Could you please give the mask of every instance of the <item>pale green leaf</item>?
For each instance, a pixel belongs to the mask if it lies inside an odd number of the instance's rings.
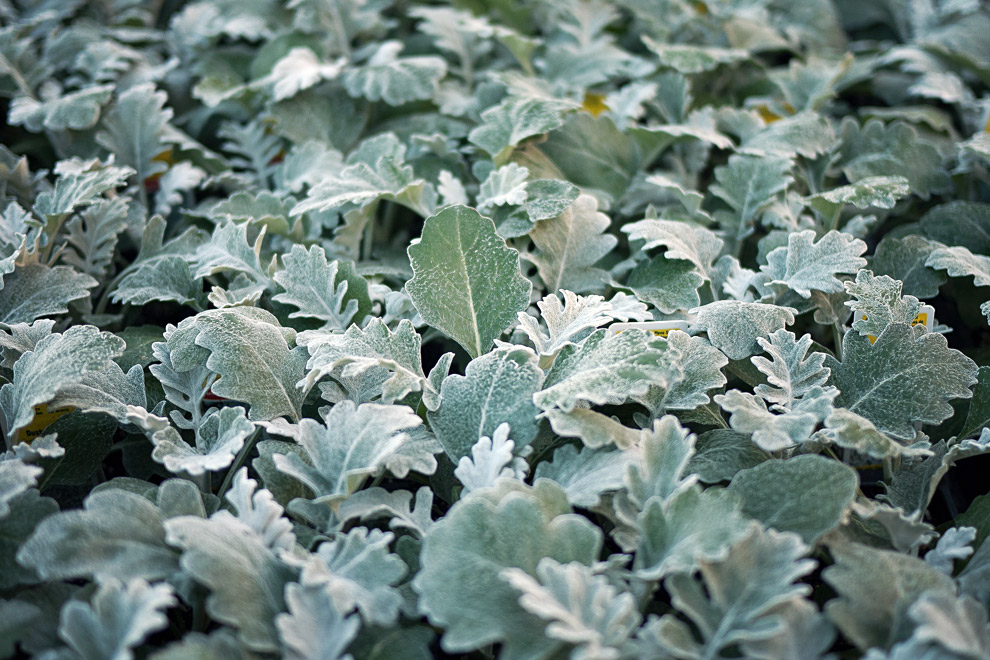
[[[520,568],[506,568],[501,576],[522,594],[519,599],[520,605],[529,612],[549,622],[546,628],[546,636],[573,645],[572,658],[620,658],[620,649],[642,621],[633,594],[617,589],[605,576],[595,575],[589,567],[577,562],[562,564],[551,558],[540,559],[536,569],[536,579]]]
[[[34,210],[43,217],[53,217],[66,216],[79,208],[91,205],[101,200],[103,193],[121,186],[134,171],[130,168],[105,166],[93,169],[63,173],[56,181],[53,190],[40,193],[35,200]]]
[[[847,203],[861,209],[872,207],[888,209],[893,208],[897,201],[912,192],[908,181],[904,176],[868,176],[853,183],[809,196],[802,200],[805,204],[818,211],[826,217],[830,217],[839,211]]]
[[[207,215],[218,224],[223,224],[224,220],[267,227],[270,232],[284,235],[290,232],[289,218],[296,201],[293,197],[282,198],[266,191],[261,191],[256,194],[240,191],[208,208]]]
[[[447,70],[446,62],[442,58],[434,56],[397,57],[403,46],[400,41],[385,41],[379,45],[377,50],[366,64],[347,70],[343,76],[344,86],[352,97],[362,97],[372,101],[382,100],[393,106],[401,105],[412,101],[430,99],[436,91],[438,83],[445,75]]]
[[[100,332],[95,326],[73,326],[61,334],[52,334],[39,341],[33,351],[22,356],[14,366],[13,380],[0,388],[0,404],[7,422],[8,437],[14,437],[18,430],[30,423],[34,416],[34,406],[52,400],[62,388],[81,382],[88,374],[108,369],[112,359],[124,351],[124,342],[109,332]]]
[[[673,573],[691,573],[703,563],[724,560],[729,554],[730,546],[745,537],[751,522],[740,513],[740,501],[736,495],[720,488],[700,489],[697,485],[679,491],[669,499],[651,498],[637,518],[636,525],[641,535],[635,555],[633,567],[640,578],[654,581]]]
[[[623,451],[612,448],[596,449],[585,447],[578,449],[575,445],[567,444],[555,451],[552,460],[539,463],[534,474],[535,479],[545,478],[553,480],[563,488],[567,495],[568,500],[572,505],[590,509],[598,504],[603,493],[624,489],[627,469],[636,462],[635,451]]]
[[[813,112],[802,112],[771,123],[755,134],[747,138],[739,147],[739,152],[760,156],[769,155],[779,156],[792,159],[799,155],[812,159],[829,151],[835,142],[835,134],[827,118]]]
[[[767,264],[760,268],[770,279],[769,285],[789,288],[805,298],[810,297],[812,289],[828,293],[835,293],[842,290],[842,283],[835,276],[841,274],[855,274],[866,265],[866,260],[860,256],[867,248],[866,243],[847,234],[832,230],[815,242],[815,231],[808,230],[789,234],[787,247],[777,247],[766,255]]]
[[[853,543],[847,543],[830,547],[836,564],[824,570],[823,578],[838,593],[838,597],[829,601],[825,607],[827,615],[840,629],[845,636],[861,649],[878,646],[888,648],[894,643],[908,638],[914,626],[908,616],[909,609],[926,591],[930,595],[940,594],[955,595],[956,587],[951,578],[929,566],[919,559],[900,553],[873,548]]]
[[[329,595],[337,611],[346,613],[356,608],[367,623],[383,626],[396,625],[403,597],[395,587],[407,573],[407,567],[399,556],[389,551],[389,545],[395,536],[391,533],[357,527],[331,541],[321,543],[315,552],[308,556],[302,566],[300,583],[305,586],[319,586]]]
[[[949,175],[942,163],[942,157],[934,144],[919,138],[916,130],[905,122],[896,122],[886,125],[880,120],[873,119],[861,127],[856,120],[848,117],[841,127],[841,149],[837,164],[851,182],[856,183],[869,177],[886,176],[902,176],[909,181],[911,192],[926,200],[933,194],[947,189],[950,185]]]
[[[581,188],[584,192],[617,202],[624,194],[641,165],[642,156],[635,138],[620,131],[610,117],[603,115],[596,118],[589,113],[577,112],[569,116],[563,127],[549,134],[545,142],[540,143],[539,151],[551,160],[554,167],[568,180]]]
[[[977,529],[973,527],[962,526],[960,527],[953,527],[945,531],[939,539],[935,547],[928,551],[924,557],[925,562],[943,573],[951,576],[954,571],[954,561],[966,559],[975,551],[971,545],[977,536]]]
[[[808,333],[796,341],[794,333],[781,329],[769,335],[767,339],[758,338],[757,342],[771,357],[771,361],[762,356],[755,356],[750,359],[757,369],[767,376],[767,383],[758,384],[754,389],[754,393],[760,396],[769,403],[787,405],[808,393],[810,389],[824,385],[830,374],[829,370],[823,367],[825,354],[817,352],[807,355],[813,340]]]
[[[599,290],[608,278],[608,273],[593,265],[614,249],[618,239],[614,236],[605,233],[610,223],[608,216],[598,211],[597,199],[582,193],[567,210],[555,218],[540,221],[528,234],[539,252],[528,257],[535,265],[547,291],[552,293],[560,289],[566,289],[579,293]]]
[[[780,409],[780,415],[771,412],[762,398],[734,389],[714,397],[715,402],[730,414],[730,425],[734,430],[752,434],[753,442],[765,451],[772,452],[791,448],[808,440],[818,424],[833,411],[833,400],[838,394],[835,388],[812,387],[801,399],[786,407],[779,405],[773,406],[775,410]]]
[[[177,600],[170,585],[166,584],[149,585],[144,579],[136,578],[125,583],[115,578],[109,578],[99,586],[89,603],[71,599],[61,610],[59,630],[60,635],[82,660],[105,660],[110,657],[119,660],[131,660],[135,657],[132,649],[140,644],[149,634],[168,626],[168,618],[163,611],[177,604]]]
[[[434,494],[429,486],[422,486],[416,491],[414,504],[412,493],[404,490],[390,491],[377,487],[363,489],[355,493],[340,505],[337,513],[340,520],[345,522],[358,517],[361,521],[378,518],[389,518],[389,525],[391,529],[408,531],[420,538],[424,538],[433,523],[431,512]]]
[[[151,456],[174,474],[184,472],[195,476],[224,469],[230,465],[248,437],[254,432],[254,425],[248,421],[242,407],[232,406],[219,409],[210,409],[196,429],[195,445],[189,445],[174,428],[169,426],[148,434],[155,448]]]
[[[504,163],[514,147],[527,138],[547,132],[559,127],[563,124],[562,114],[573,106],[565,101],[535,98],[509,97],[497,105],[486,109],[481,115],[482,123],[471,131],[468,136],[469,141],[487,151],[497,164]]]
[[[48,517],[38,526],[33,535],[20,549],[18,561],[24,565],[32,567],[46,580],[87,577],[103,580],[107,578],[156,580],[170,577],[179,570],[178,553],[165,543],[164,521],[171,516],[191,513],[188,506],[177,506],[183,502],[192,501],[199,504],[198,515],[205,516],[202,502],[194,484],[188,480],[174,479],[164,483],[156,489],[149,484],[151,497],[146,496],[111,486],[89,494],[83,502],[83,509],[70,510]]]
[[[931,253],[941,245],[916,235],[910,235],[900,238],[888,234],[881,240],[868,264],[870,269],[879,276],[886,275],[896,280],[902,281],[904,293],[924,300],[937,296],[940,286],[948,280],[947,274],[928,268],[925,264]]]
[[[38,479],[44,472],[43,468],[33,465],[11,455],[0,455],[0,520],[6,519],[10,512],[10,502],[26,491],[36,486]]]
[[[303,347],[290,348],[286,338],[286,331],[270,313],[256,308],[237,307],[205,312],[196,317],[195,327],[198,331],[195,344],[210,351],[206,366],[221,377],[212,386],[213,393],[217,396],[245,402],[250,405],[249,418],[253,421],[270,419],[281,416],[299,420],[305,391],[294,386],[303,378],[307,352]]]
[[[544,380],[544,375],[532,351],[524,347],[503,347],[476,358],[467,365],[464,376],[453,374],[442,380],[440,406],[426,414],[430,425],[448,456],[455,463],[470,452],[481,437],[492,437],[501,424],[508,423],[515,446],[519,449],[529,444],[537,435],[536,417],[538,410],[533,403],[533,394],[540,390]]]
[[[629,234],[630,240],[646,240],[642,249],[647,250],[662,246],[667,249],[662,255],[669,260],[687,260],[695,266],[695,272],[705,280],[710,280],[714,262],[722,250],[724,243],[711,231],[703,227],[699,227],[676,221],[653,219],[626,224],[621,231]]]
[[[771,612],[786,603],[801,599],[811,591],[810,586],[796,581],[813,570],[817,562],[802,558],[809,549],[796,535],[761,529],[758,524],[750,524],[744,538],[735,542],[726,557],[701,564],[700,570],[705,589],[690,575],[680,574],[669,577],[664,584],[675,605],[693,621],[700,635],[697,652],[699,657],[713,658],[722,656],[722,649],[738,643],[764,640],[777,635],[784,622]],[[674,616],[666,615],[658,621],[661,631]]]
[[[264,236],[264,231],[260,232],[252,246],[248,238],[248,226],[229,221],[218,225],[214,230],[209,241],[199,246],[196,252],[194,277],[198,279],[223,272],[231,271],[244,274],[254,283],[261,287],[269,286],[268,275],[260,259],[261,244]]]
[[[733,478],[728,490],[738,493],[741,499],[743,513],[777,530],[796,533],[807,543],[813,545],[825,534],[839,525],[854,497],[858,486],[858,477],[853,469],[837,461],[816,455],[803,455],[784,460],[770,460],[739,472]]]
[[[270,75],[266,77],[265,82],[272,81],[272,99],[277,102],[294,96],[298,93],[315,85],[323,80],[330,80],[336,78],[343,68],[344,61],[326,62],[321,61],[312,49],[305,47],[295,47],[275,63]]]
[[[915,296],[901,296],[902,283],[887,276],[875,277],[871,270],[862,270],[856,274],[855,282],[844,282],[844,289],[856,299],[845,302],[854,312],[852,328],[862,335],[879,336],[891,323],[912,324],[922,306]]]
[[[965,247],[974,253],[983,254],[990,252],[990,204],[985,203],[964,201],[959,200],[938,205],[929,210],[921,219],[921,228],[926,237],[945,244]]]
[[[352,324],[345,333],[300,333],[298,342],[306,344],[311,356],[307,364],[306,387],[310,388],[314,383],[328,375],[333,376],[336,395],[328,397],[328,390],[324,388],[324,397],[334,402],[345,399],[363,403],[378,399],[383,403],[392,403],[402,399],[412,392],[429,391],[432,386],[423,373],[420,351],[422,339],[408,320],[401,320],[394,331],[390,330],[381,319],[372,319],[363,330]]]
[[[842,363],[829,356],[824,364],[833,372],[831,381],[841,392],[835,403],[868,419],[881,431],[899,439],[911,440],[915,437],[914,421],[937,424],[951,416],[954,411],[947,401],[954,398],[971,398],[970,386],[976,383],[977,368],[973,361],[958,351],[948,348],[945,337],[937,333],[925,333],[918,335],[907,324],[891,323],[872,345],[868,338],[850,331],[843,338]]]
[[[631,271],[626,284],[635,294],[640,299],[651,304],[665,314],[669,314],[694,308],[700,304],[698,289],[706,280],[689,260],[671,259],[659,255],[640,263]]]
[[[327,328],[344,331],[353,321],[361,321],[357,316],[361,301],[370,307],[366,283],[364,290],[350,291],[350,282],[339,269],[342,262],[334,261],[328,262],[322,247],[312,245],[308,252],[303,246],[295,244],[289,254],[283,256],[284,270],[275,273],[273,280],[286,291],[273,296],[273,300],[296,307],[298,311],[289,314],[290,318],[300,317],[315,318],[324,322]]]
[[[758,352],[760,347],[757,340],[794,322],[796,310],[788,307],[740,301],[717,301],[689,311],[697,315],[697,324],[707,331],[708,337],[714,347],[720,350],[731,359],[739,360]]]
[[[580,296],[566,289],[561,291],[564,301],[563,307],[558,297],[551,293],[536,304],[547,327],[546,333],[534,317],[521,311],[518,315],[519,330],[528,336],[541,356],[541,365],[548,366],[562,347],[569,345],[575,345],[589,335],[595,329],[615,319],[625,320],[630,314],[643,315],[636,320],[645,320],[645,306],[640,304],[641,310],[630,306],[616,309],[612,303],[599,296]]]
[[[684,44],[661,43],[645,35],[642,39],[645,45],[658,56],[660,64],[665,67],[671,68],[681,73],[699,73],[713,70],[724,64],[732,64],[749,59],[750,55],[747,50],[734,48],[722,48],[711,46],[700,46]]]
[[[509,163],[492,171],[479,187],[477,209],[483,213],[488,212],[499,206],[524,204],[529,196],[527,190],[527,180],[529,176],[529,170],[514,163]]]
[[[596,331],[581,344],[566,346],[561,349],[543,384],[543,389],[534,395],[533,402],[543,410],[556,407],[570,413],[581,401],[597,405],[622,403],[634,396],[643,396],[647,391],[651,377],[661,375],[661,367],[656,363],[662,353],[650,345],[652,336],[637,330],[628,330],[610,337],[606,331],[601,329]]]
[[[166,163],[154,160],[156,156],[169,149],[163,141],[166,126],[174,114],[173,109],[164,107],[168,99],[165,92],[156,91],[153,83],[142,83],[130,87],[119,96],[114,106],[105,113],[102,124],[103,128],[95,137],[98,143],[112,152],[120,163],[132,167],[137,175],[138,185],[143,185],[144,180],[153,175],[164,171],[168,167]]]
[[[520,272],[518,252],[506,246],[495,230],[494,223],[466,206],[447,207],[425,221],[422,237],[411,244],[407,251],[415,275],[405,286],[417,309],[426,321],[460,343],[473,358],[487,351],[493,342],[528,304],[532,285]]]
[[[550,423],[553,430],[559,436],[580,438],[586,447],[596,449],[613,444],[618,448],[624,450],[634,446],[639,442],[642,431],[630,428],[610,417],[586,408],[576,408],[568,413],[559,409],[553,408],[542,413]]]
[[[83,211],[80,215],[71,219],[66,225],[67,232],[66,241],[70,249],[63,253],[62,260],[69,265],[96,278],[102,278],[113,259],[118,236],[127,226],[127,218],[128,206],[124,199],[118,198],[109,201],[97,203]]]
[[[343,617],[324,588],[292,583],[286,586],[285,599],[288,611],[276,615],[276,626],[285,651],[285,660],[352,660],[353,656],[344,653],[362,625],[356,613]]]
[[[513,452],[515,444],[509,437],[509,423],[502,423],[491,436],[482,436],[471,449],[471,455],[461,457],[453,471],[455,476],[463,486],[463,493],[494,486],[497,478],[507,478],[524,479],[530,468],[524,459],[516,457]]]
[[[729,229],[736,243],[751,233],[754,220],[759,213],[793,182],[793,178],[789,173],[793,163],[789,159],[777,156],[758,157],[742,155],[735,155],[729,158],[728,164],[715,169],[716,184],[711,185],[709,189],[712,193],[726,202],[735,212],[734,224]]]
[[[654,420],[652,428],[641,430],[637,448],[639,455],[636,461],[631,463],[625,476],[629,499],[641,509],[645,509],[651,499],[657,498],[665,503],[695,483],[696,479],[687,473],[687,467],[694,453],[696,437],[681,425],[674,415],[667,415],[658,420]]]
[[[937,270],[945,270],[950,277],[974,277],[974,285],[979,286],[990,286],[990,258],[981,254],[973,254],[969,249],[959,246],[953,247],[943,247],[934,249],[924,265]]]
[[[210,237],[203,230],[191,228],[167,243],[163,242],[166,223],[162,216],[156,215],[149,219],[143,231],[140,250],[133,262],[118,274],[119,282],[112,295],[112,301],[141,305],[154,300],[176,301],[185,304],[194,303],[202,305],[202,285],[194,280],[189,264],[199,245]]]
[[[239,641],[253,651],[274,653],[280,648],[274,617],[285,609],[284,590],[286,585],[295,580],[296,571],[283,563],[264,543],[261,536],[229,514],[220,518],[215,515],[211,520],[193,516],[181,516],[165,521],[165,537],[169,544],[181,548],[181,565],[184,572],[209,589],[210,595],[206,599],[206,610],[214,620],[237,628]]]
[[[862,416],[842,408],[836,408],[824,421],[824,428],[813,437],[825,439],[841,447],[852,450],[879,460],[885,460],[902,456],[924,456],[930,453],[927,449],[908,447],[879,431],[871,421]]]
[[[956,598],[950,593],[937,592],[922,595],[908,610],[908,614],[918,625],[911,638],[921,642],[934,643],[953,653],[972,659],[990,656],[990,630],[986,608],[977,600],[967,595]]]
[[[13,272],[2,276],[0,294],[0,322],[7,324],[31,323],[40,317],[65,314],[69,311],[67,303],[90,297],[90,290],[99,284],[95,279],[68,266],[59,266],[51,267],[37,263],[14,268]]]
[[[20,96],[11,100],[7,121],[14,126],[23,126],[32,132],[76,130],[80,131],[93,128],[98,122],[103,105],[107,103],[114,89],[113,85],[97,85],[52,98],[39,100],[26,96]]]
[[[317,503],[335,503],[345,499],[359,488],[367,477],[382,472],[391,460],[401,456],[402,446],[412,442],[411,431],[423,421],[407,406],[368,404],[357,406],[351,401],[342,401],[331,408],[323,425],[306,417],[297,425],[280,421],[266,425],[268,432],[292,438],[303,447],[305,459],[296,453],[274,454],[273,459],[277,469],[301,482],[311,490]]]
[[[601,532],[585,518],[572,513],[563,490],[550,480],[540,480],[532,487],[515,480],[502,480],[492,489],[479,490],[454,504],[443,519],[434,524],[423,543],[421,569],[411,584],[420,597],[419,608],[433,624],[444,628],[441,646],[448,654],[481,648],[493,642],[502,642],[502,660],[532,660],[549,657],[561,644],[544,636],[545,623],[522,608],[518,602],[519,594],[500,576],[503,569],[518,568],[533,576],[540,560],[547,556],[562,564],[573,562],[590,565],[598,559],[602,543]]]
[[[710,402],[708,391],[724,386],[727,382],[722,370],[729,362],[726,356],[702,337],[695,337],[682,332],[670,332],[666,340],[666,350],[659,363],[664,372],[663,378],[654,378],[647,393],[633,398],[648,409],[653,417],[657,417],[667,411],[693,410]]]
[[[688,474],[697,474],[700,481],[710,484],[731,480],[738,471],[754,467],[767,459],[767,454],[754,445],[749,435],[729,429],[715,429],[701,434],[697,439],[695,453],[691,458],[686,469]]]

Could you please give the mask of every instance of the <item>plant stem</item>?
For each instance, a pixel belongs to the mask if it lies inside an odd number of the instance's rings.
[[[222,498],[230,486],[234,475],[243,465],[254,446],[260,434],[260,427],[255,429],[254,433],[246,440],[244,445],[231,466],[228,470],[216,494],[218,498]]]

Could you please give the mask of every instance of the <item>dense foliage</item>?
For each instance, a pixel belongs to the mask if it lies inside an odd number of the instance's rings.
[[[990,38],[990,10],[978,0],[564,0],[423,2],[411,0],[0,0],[0,143],[0,417],[7,453],[0,455],[0,655],[57,660],[413,659],[429,657],[551,659],[979,660],[990,657],[990,502],[986,481],[963,478],[990,453]],[[669,320],[681,330],[651,332],[634,324]]]

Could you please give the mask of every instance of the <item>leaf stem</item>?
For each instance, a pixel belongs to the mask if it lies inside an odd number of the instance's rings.
[[[256,427],[254,432],[247,440],[231,466],[228,470],[216,494],[218,498],[222,498],[231,485],[234,474],[243,466],[248,456],[253,449],[256,442],[260,434],[260,427]]]
[[[832,333],[835,352],[836,359],[841,362],[842,360],[842,341],[844,334],[839,322],[832,323]]]

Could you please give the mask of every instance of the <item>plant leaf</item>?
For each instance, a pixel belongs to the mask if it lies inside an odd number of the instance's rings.
[[[847,234],[833,230],[824,235],[815,243],[815,232],[810,230],[788,234],[788,247],[778,247],[767,254],[767,264],[760,268],[770,279],[770,285],[789,288],[805,298],[810,297],[812,289],[828,293],[835,293],[842,290],[842,283],[834,276],[838,274],[855,274],[866,265],[866,260],[860,256],[867,248],[866,243]]]
[[[322,247],[312,245],[308,252],[303,246],[295,244],[289,254],[283,256],[284,270],[277,272],[272,279],[286,291],[272,296],[275,301],[295,306],[299,310],[289,314],[290,318],[302,317],[318,319],[325,322],[325,327],[343,331],[353,322],[361,320],[357,315],[362,302],[367,310],[370,306],[366,282],[363,290],[350,292],[351,281],[339,270],[341,261],[328,262]]]
[[[767,376],[767,383],[758,384],[754,389],[754,393],[760,396],[769,403],[789,406],[794,400],[803,396],[813,388],[823,386],[829,378],[830,371],[823,367],[825,353],[815,352],[807,357],[807,352],[813,341],[810,335],[806,334],[800,340],[796,340],[794,333],[781,329],[770,334],[767,339],[758,338],[756,342],[771,356],[772,362],[761,356],[749,358],[756,368]]]
[[[731,359],[740,360],[757,352],[759,346],[758,339],[793,323],[796,310],[788,307],[740,301],[717,301],[689,311],[693,314],[697,314],[697,325],[706,330],[712,345],[720,350]]]
[[[509,97],[497,105],[486,109],[481,115],[482,123],[469,133],[468,140],[488,152],[497,165],[505,163],[513,149],[527,138],[548,132],[563,125],[562,114],[573,106],[568,102],[536,98]]]
[[[867,337],[851,332],[844,337],[841,364],[829,355],[824,365],[832,370],[831,382],[841,390],[835,404],[869,419],[881,431],[896,438],[908,440],[915,437],[914,420],[936,425],[954,413],[947,401],[954,398],[969,398],[973,395],[969,388],[976,382],[977,370],[975,363],[960,352],[948,348],[945,338],[937,333],[916,334],[909,325],[892,322],[872,345]]]
[[[448,456],[455,464],[469,453],[482,436],[492,438],[500,424],[507,423],[516,448],[521,450],[537,436],[536,416],[539,411],[533,403],[533,395],[542,387],[544,376],[532,351],[524,347],[502,347],[494,350],[473,360],[467,365],[464,376],[453,374],[444,379],[441,386],[439,408],[426,412],[429,423]]]
[[[913,234],[900,238],[888,235],[881,240],[869,262],[869,268],[878,276],[886,275],[896,280],[902,281],[904,293],[924,300],[937,296],[939,287],[948,280],[947,275],[924,265],[932,252],[939,247],[937,243]]]
[[[528,306],[532,284],[520,273],[518,253],[505,245],[504,240],[497,236],[493,222],[466,206],[447,207],[425,221],[422,238],[412,243],[407,250],[415,276],[407,282],[406,288],[417,309],[426,321],[461,344],[473,358],[487,351],[496,337]]]
[[[539,221],[528,234],[539,251],[538,255],[528,257],[535,264],[546,289],[550,292],[566,289],[579,293],[598,290],[608,278],[608,273],[593,266],[614,248],[618,241],[616,237],[604,233],[610,223],[609,217],[598,211],[597,199],[582,193],[569,208],[556,218]]]
[[[560,644],[543,635],[545,624],[519,606],[518,593],[500,576],[502,569],[516,567],[533,576],[540,559],[549,557],[561,563],[578,562],[588,566],[597,559],[602,543],[600,531],[584,518],[571,512],[563,491],[550,480],[540,480],[533,487],[514,480],[500,480],[495,488],[479,490],[456,502],[444,517],[433,526],[424,540],[421,556],[422,568],[412,581],[413,588],[420,595],[419,608],[433,624],[445,628],[440,646],[448,653],[464,652],[497,641],[503,644],[501,654],[505,660],[543,657]]]
[[[636,462],[635,451],[617,451],[613,448],[595,449],[567,444],[554,451],[553,460],[542,462],[536,467],[534,479],[546,478],[553,480],[565,490],[569,502],[574,506],[590,509],[599,503],[602,494],[611,491],[620,491],[625,485],[626,470]]]
[[[696,227],[679,221],[648,219],[623,226],[622,231],[629,234],[630,240],[646,240],[642,249],[647,250],[662,246],[667,249],[662,255],[669,260],[686,260],[694,265],[696,273],[705,281],[710,280],[714,262],[722,250],[724,243],[711,231],[703,227]]]
[[[387,41],[382,43],[366,65],[348,70],[343,75],[344,86],[352,97],[362,97],[372,101],[383,100],[390,105],[397,106],[417,100],[429,100],[436,91],[438,82],[446,75],[447,67],[443,59],[435,56],[397,57],[398,53],[402,48],[402,43],[397,41]]]
[[[162,172],[168,167],[166,163],[154,160],[156,156],[167,150],[162,139],[165,128],[174,114],[172,108],[166,108],[167,93],[155,91],[154,83],[143,83],[132,86],[120,94],[114,106],[105,113],[102,124],[104,129],[97,134],[96,142],[111,151],[121,163],[134,168],[140,186],[148,177]]]
[[[12,273],[2,276],[2,288],[0,294],[0,323],[10,324],[23,323],[31,323],[40,317],[65,314],[69,311],[68,302],[89,298],[91,290],[99,284],[95,279],[68,266],[58,266],[52,267],[35,263],[15,268]]]
[[[964,247],[957,246],[955,247],[944,247],[934,249],[925,263],[926,266],[939,270],[945,270],[950,277],[965,277],[974,276],[974,285],[979,286],[990,286],[990,257],[979,254],[974,254]]]
[[[286,586],[285,599],[288,612],[276,614],[276,624],[279,635],[286,652],[286,660],[351,660],[353,656],[344,653],[361,626],[359,617],[355,614],[343,616],[339,613],[327,591],[323,588],[291,583]]]
[[[910,194],[911,190],[907,177],[899,176],[868,176],[853,183],[809,196],[801,201],[826,217],[830,217],[840,210],[845,204],[851,204],[857,208],[862,209],[873,207],[886,209],[893,208],[899,199]]]

